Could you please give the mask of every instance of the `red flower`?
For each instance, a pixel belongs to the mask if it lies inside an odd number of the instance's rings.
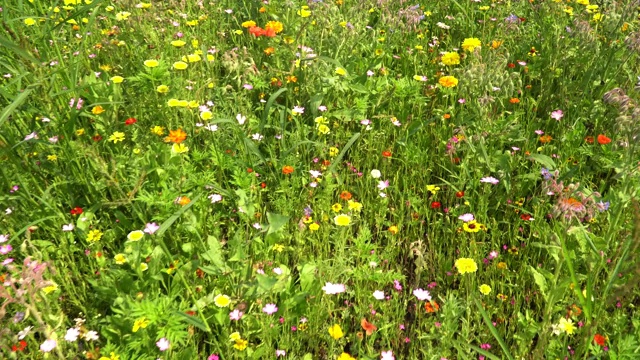
[[[606,345],[605,344],[606,338],[603,336],[599,334],[595,334],[594,337],[594,341],[597,345],[602,346]]]
[[[197,313],[194,311],[186,311],[185,313],[190,316],[193,316]]]
[[[456,192],[455,196],[458,198],[462,198],[464,195],[464,191],[459,191],[457,192]]]
[[[268,29],[264,30],[264,34],[263,35],[267,37],[275,37],[276,35],[276,33],[274,29],[272,28],[266,28]]]
[[[392,153],[389,151],[387,150],[382,152],[383,157],[387,157],[387,158],[392,156]]]
[[[94,141],[97,142],[102,140],[104,138],[100,135],[98,134],[92,137],[93,142]]]
[[[73,215],[79,215],[83,213],[83,209],[80,207],[76,207],[72,209],[71,208],[70,213]]]
[[[597,136],[597,140],[600,145],[605,145],[610,143],[611,141],[611,139],[606,136],[602,134],[600,134]]]
[[[594,139],[593,136],[586,136],[584,140],[589,144],[593,144],[594,143]]]
[[[521,213],[520,218],[525,221],[530,221],[532,217],[530,216],[532,215],[526,214],[522,214]]]
[[[431,203],[431,208],[433,209],[437,209],[441,207],[441,203],[436,201],[435,201]]]
[[[513,63],[509,63],[508,66],[508,68],[515,68],[515,64]]]
[[[138,121],[134,118],[129,118],[125,121],[125,125],[132,125],[136,123]]]
[[[259,27],[255,26],[249,28],[249,32],[253,35],[257,37],[259,37],[263,35],[265,35],[265,30]]]
[[[263,187],[263,189],[266,188],[267,184],[264,182],[263,181],[260,185],[262,189]]]

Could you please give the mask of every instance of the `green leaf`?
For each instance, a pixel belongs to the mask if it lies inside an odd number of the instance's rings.
[[[529,270],[530,270],[534,278],[535,283],[537,284],[545,300],[548,299],[547,289],[547,285],[545,277],[533,267],[529,265]]]
[[[481,302],[476,298],[474,298],[474,301],[479,310],[486,325],[500,346],[505,356],[510,360],[514,360],[513,356],[511,355],[507,346],[495,327],[493,325],[489,316],[482,306]]]
[[[343,148],[339,154],[336,158],[332,160],[332,162],[329,168],[328,169],[328,173],[333,173],[335,169],[338,164],[341,164],[342,159],[348,150],[355,142],[361,135],[361,133],[355,133]]]
[[[162,223],[159,229],[156,233],[156,237],[161,237],[176,220],[202,197],[202,194],[199,194],[194,197],[190,203],[182,207],[178,210],[166,220]]]
[[[284,215],[267,212],[267,217],[269,224],[267,235],[277,232],[284,228],[284,227],[288,222],[290,218],[288,216],[284,216]]]
[[[287,91],[287,88],[282,88],[270,96],[266,104],[261,118],[261,122],[259,128],[259,133],[263,133],[265,125],[266,125],[269,113],[270,110],[273,104],[279,96],[283,93]]]
[[[311,292],[311,290],[315,281],[315,274],[317,267],[314,263],[307,263],[303,265],[298,267],[300,282],[301,289],[305,292]]]
[[[219,241],[214,236],[210,235],[207,237],[208,251],[202,254],[202,258],[212,263],[212,267],[218,271],[216,272],[224,272],[226,268],[225,263],[222,256],[222,249]]]
[[[180,318],[180,319],[188,324],[206,332],[210,332],[210,330],[204,322],[200,319],[186,314],[178,311],[173,311],[173,314]]]
[[[553,170],[556,169],[556,165],[552,158],[546,155],[542,154],[531,154],[530,156],[529,154],[529,159],[539,163],[543,166],[549,170]]]
[[[258,285],[260,292],[267,292],[271,290],[275,286],[278,281],[277,279],[266,275],[259,275],[261,274],[257,275],[257,279]]]
[[[33,90],[31,89],[27,89],[19,95],[14,99],[12,103],[5,107],[0,115],[0,127],[18,107],[24,103]]]

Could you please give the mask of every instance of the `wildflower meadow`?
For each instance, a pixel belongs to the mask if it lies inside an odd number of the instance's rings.
[[[191,360],[263,359],[342,360],[445,360],[640,359],[640,88],[640,0],[157,0],[4,0],[0,8],[0,359]]]

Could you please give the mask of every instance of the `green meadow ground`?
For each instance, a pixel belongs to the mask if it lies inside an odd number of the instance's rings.
[[[640,24],[637,0],[489,1],[447,0],[412,2],[404,0],[212,1],[3,0],[0,39],[0,353],[2,359],[356,359],[640,359],[640,226],[638,198],[640,186]]]

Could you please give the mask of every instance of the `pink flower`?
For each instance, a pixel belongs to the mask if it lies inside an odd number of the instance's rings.
[[[170,342],[165,338],[164,337],[160,339],[155,343],[160,351],[164,351],[168,350],[170,346]]]
[[[431,299],[431,297],[429,292],[420,288],[413,290],[413,295],[415,296],[420,300],[425,301],[423,300],[430,301]]]
[[[551,114],[551,118],[556,120],[559,121],[561,120],[564,115],[563,111],[559,109],[554,111]]]
[[[464,222],[469,222],[474,220],[475,218],[473,214],[469,213],[465,213],[465,214],[459,216],[458,219],[463,221]]]
[[[383,181],[379,181],[378,186],[377,184],[378,189],[382,191],[388,187],[389,187],[389,181],[387,180]]]
[[[387,351],[382,351],[381,354],[381,360],[395,360],[395,358],[393,355],[392,349]]]
[[[144,231],[146,233],[150,235],[153,235],[160,227],[157,223],[153,222],[154,223],[147,223],[145,228]]]
[[[47,352],[49,352],[53,350],[57,347],[57,343],[56,340],[52,339],[46,339],[40,346],[40,350],[46,353]]]
[[[402,291],[403,287],[402,286],[398,280],[394,280],[394,288],[398,291]]]
[[[271,315],[277,312],[278,310],[277,306],[274,304],[266,304],[262,309],[263,312],[269,315]]]
[[[493,177],[489,176],[490,177],[485,177],[480,180],[480,182],[485,183],[489,183],[495,185],[499,183],[499,180]]]
[[[0,246],[0,254],[5,255],[12,251],[13,249],[11,245],[9,244],[4,245]]]
[[[209,360],[219,360],[219,356],[216,354],[212,354],[206,359]]]
[[[286,354],[285,350],[276,350],[276,357],[282,357],[286,356]]]
[[[237,321],[238,321],[242,318],[243,314],[243,312],[242,312],[237,309],[236,309],[229,313],[230,320]]]

